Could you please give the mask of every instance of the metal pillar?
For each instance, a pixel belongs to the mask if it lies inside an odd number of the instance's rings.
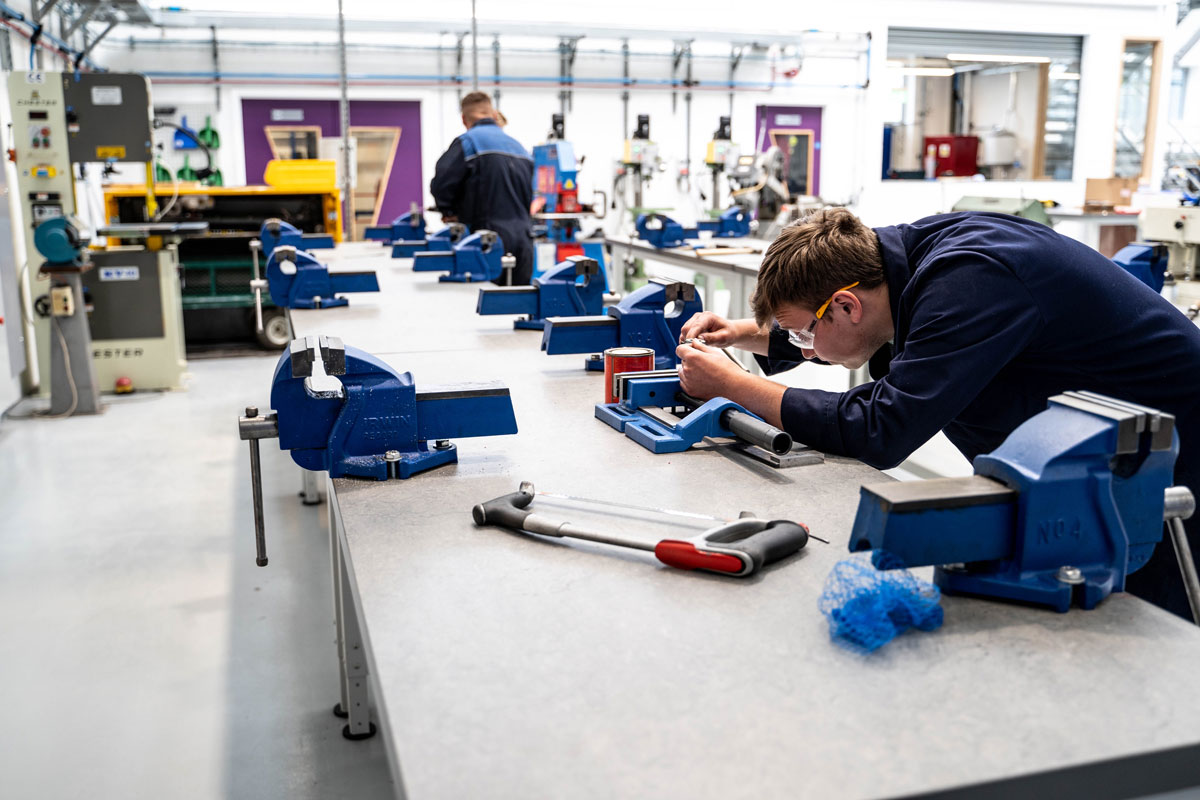
[[[629,41],[627,38],[622,40],[623,78],[623,86],[625,87],[622,92],[621,97],[623,111],[622,134],[622,138],[628,137],[630,133],[628,122],[630,93],[628,88],[630,84]]]
[[[493,60],[493,81],[494,85],[493,94],[493,103],[498,109],[501,97],[500,80],[501,71],[500,62],[500,44],[499,35],[495,35],[492,42]]]
[[[477,28],[476,0],[472,0],[471,7],[471,25],[472,47],[472,90],[477,92],[479,88],[478,77],[478,61]]]
[[[340,95],[339,100],[343,149],[342,157],[343,165],[342,187],[343,224],[348,242],[354,240],[354,226],[351,188],[350,114],[349,110],[347,69],[345,35],[345,22],[343,0],[338,0],[338,42],[340,77]]]

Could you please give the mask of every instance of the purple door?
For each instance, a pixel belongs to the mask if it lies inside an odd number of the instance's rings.
[[[756,116],[755,153],[764,152],[773,145],[779,146],[785,155],[789,190],[794,194],[820,195],[820,163],[822,112],[821,107],[758,106]]]
[[[378,174],[365,176],[361,162],[356,192],[356,214],[359,224],[388,223],[397,216],[410,210],[411,203],[422,204],[421,138],[420,103],[416,101],[381,101],[351,100],[350,105],[350,124],[354,135],[361,138],[360,149],[369,140],[376,153],[371,162],[379,165]],[[319,158],[319,140],[341,137],[339,105],[337,100],[244,99],[242,103],[246,174],[247,183],[262,183],[266,165],[277,153],[280,158]],[[363,203],[358,194],[371,195],[377,185],[377,201],[368,196]]]

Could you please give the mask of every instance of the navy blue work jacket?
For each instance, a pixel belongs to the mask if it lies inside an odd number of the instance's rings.
[[[954,213],[925,218],[908,225],[876,228],[896,331],[889,364],[886,352],[871,360],[873,381],[841,393],[789,387],[782,400],[782,424],[796,439],[825,452],[855,457],[877,468],[893,467],[940,430],[968,459],[996,448],[1018,425],[1046,408],[1048,397],[1070,390],[1088,390],[1174,413],[1181,446],[1175,473],[1176,483],[1200,491],[1200,329],[1169,302],[1098,252],[1039,223],[994,213]],[[1171,598],[1149,597],[1161,588],[1137,592],[1174,610],[1187,609],[1178,574],[1160,562],[1176,563],[1166,540],[1148,566],[1129,578],[1172,583]],[[769,374],[793,367],[804,357],[787,343],[786,331],[773,331],[768,357],[758,359]],[[1194,553],[1198,543],[1196,518],[1187,524]]]
[[[530,207],[532,201],[533,159],[521,144],[502,130],[492,119],[483,119],[455,139],[437,162],[430,189],[437,208],[444,215],[454,215],[474,231],[486,229],[498,232],[507,251],[518,259],[513,276],[513,284],[529,284],[533,268],[533,249]]]

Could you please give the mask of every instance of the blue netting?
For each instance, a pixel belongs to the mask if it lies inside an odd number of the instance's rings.
[[[873,552],[869,559],[865,553],[839,562],[828,576],[819,603],[819,608],[828,620],[831,637],[838,643],[850,649],[862,652],[874,651],[910,627],[930,632],[941,626],[943,619],[939,588],[914,576],[894,557],[882,552]],[[876,566],[893,568],[877,570]]]

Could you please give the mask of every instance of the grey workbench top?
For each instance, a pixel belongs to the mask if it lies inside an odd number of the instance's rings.
[[[869,797],[927,791],[1200,742],[1200,696],[1195,689],[1200,637],[1195,628],[1128,595],[1115,595],[1093,611],[1056,612],[964,598],[944,598],[945,626],[935,633],[908,633],[869,657],[833,646],[816,603],[826,576],[845,552],[861,483],[880,479],[878,472],[848,458],[775,472],[717,444],[676,455],[655,456],[592,417],[602,379],[581,369],[582,356],[547,356],[537,351],[538,334],[509,330],[510,318],[473,315],[475,287],[436,284],[436,277],[384,264],[374,317],[355,294],[350,308],[292,313],[298,334],[326,332],[373,351],[423,384],[503,378],[511,389],[520,435],[458,440],[459,462],[400,482],[332,481],[367,639],[383,728],[404,789],[413,798],[510,797]],[[743,580],[662,568],[647,554],[474,527],[470,506],[514,490],[522,479],[548,491],[729,516],[745,508],[768,517],[798,519],[833,543],[812,542],[797,556]],[[572,520],[584,512],[547,503],[545,512]],[[642,531],[643,521],[609,516],[608,524]]]

